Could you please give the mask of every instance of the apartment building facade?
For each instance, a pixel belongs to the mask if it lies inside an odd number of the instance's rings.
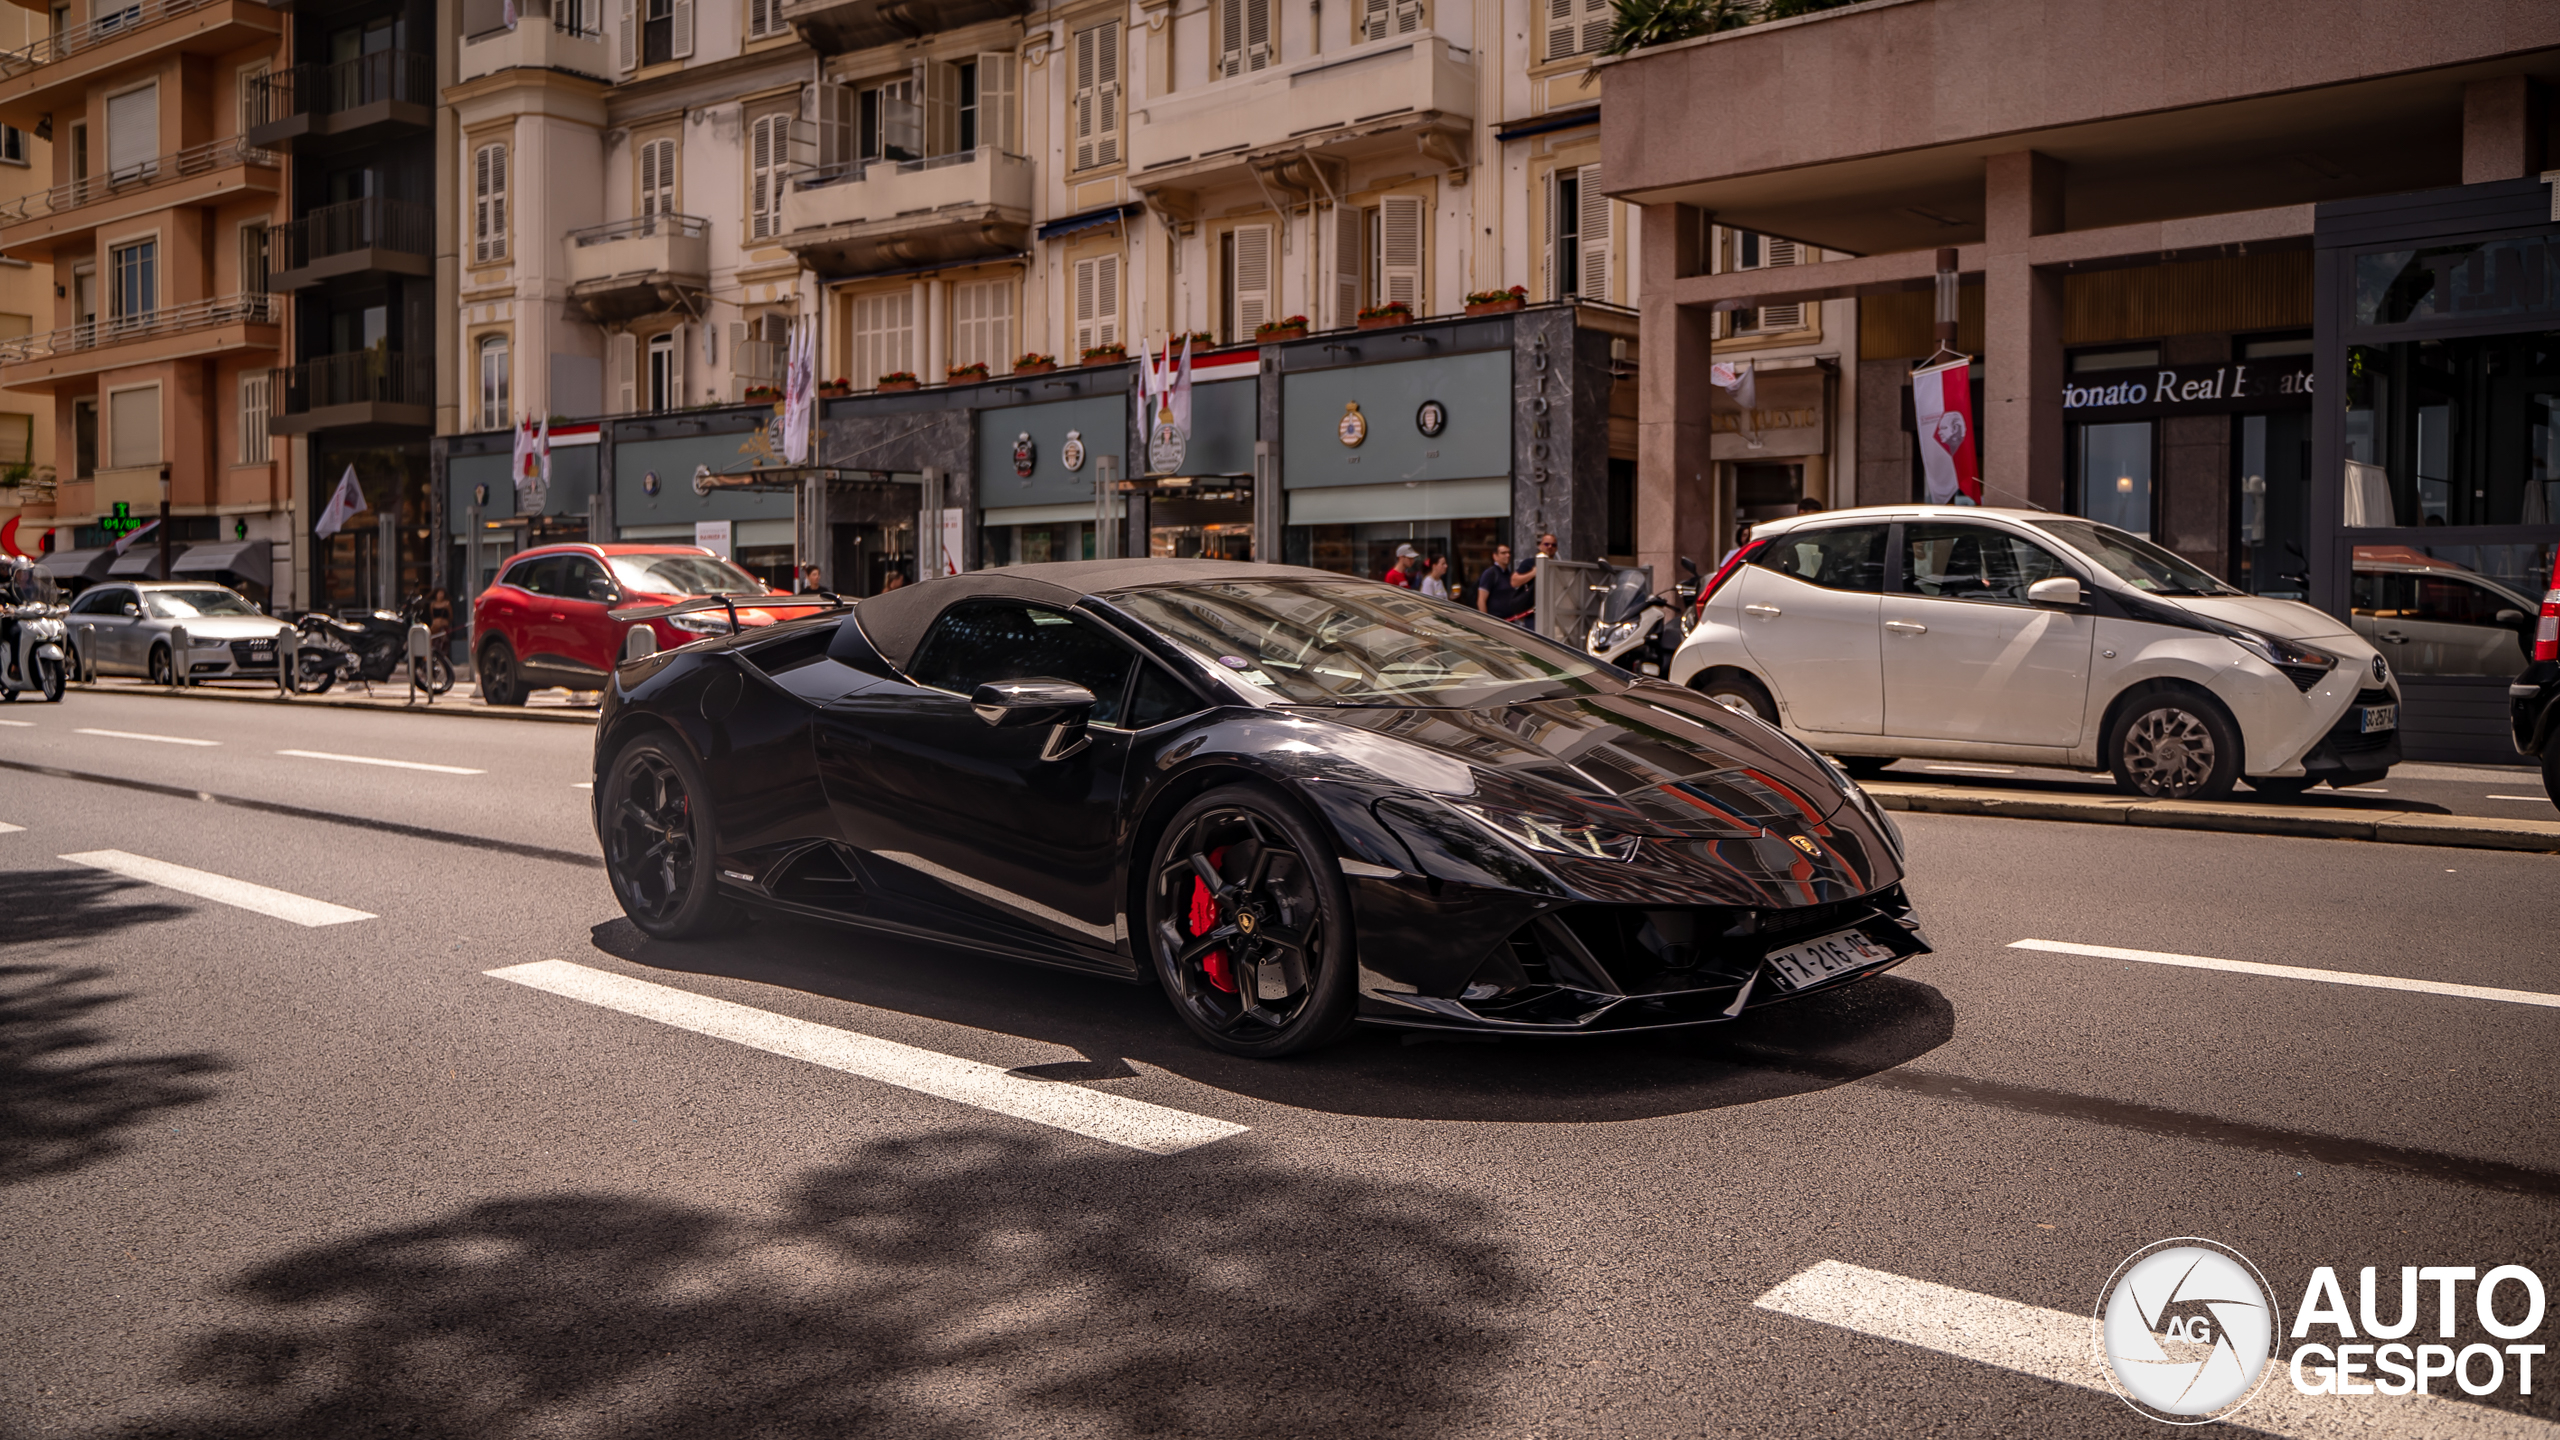
[[[46,142],[47,183],[0,216],[0,260],[25,263],[38,281],[38,307],[23,334],[0,341],[0,409],[38,415],[46,404],[57,480],[51,497],[58,567],[82,579],[157,563],[157,547],[116,559],[104,547],[167,505],[183,571],[219,577],[265,599],[290,582],[274,558],[293,542],[292,495],[266,436],[260,382],[284,346],[284,305],[265,285],[265,235],[287,216],[283,158],[249,136],[259,84],[286,63],[285,17],[269,5],[246,0],[69,0],[37,6],[43,33],[0,60],[0,126]]]
[[[51,399],[39,393],[0,394],[0,558],[70,550],[72,536],[55,524],[56,470]],[[0,216],[43,205],[53,184],[50,143],[14,126],[0,127]],[[0,340],[24,339],[38,331],[40,319],[49,325],[52,310],[50,274],[28,259],[0,254]],[[19,52],[45,37],[50,16],[14,6],[0,6],[0,51]]]

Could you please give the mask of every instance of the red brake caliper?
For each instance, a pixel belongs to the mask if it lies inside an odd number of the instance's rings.
[[[1195,937],[1208,933],[1217,923],[1217,909],[1213,895],[1205,880],[1196,875],[1188,913],[1189,932]],[[1232,965],[1223,948],[1207,952],[1202,961],[1204,971],[1212,986],[1222,992],[1234,994],[1237,987]],[[1211,868],[1222,866],[1225,846],[1209,852]]]

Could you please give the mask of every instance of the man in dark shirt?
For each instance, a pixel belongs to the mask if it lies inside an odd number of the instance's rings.
[[[1482,572],[1477,585],[1477,606],[1482,611],[1501,619],[1515,619],[1530,609],[1533,601],[1530,583],[1534,578],[1534,566],[1515,572],[1512,567],[1512,553],[1508,544],[1495,546],[1491,564]]]

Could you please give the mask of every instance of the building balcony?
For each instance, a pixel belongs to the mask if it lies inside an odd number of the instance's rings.
[[[903,44],[926,35],[986,21],[1021,17],[1029,12],[1029,0],[782,0],[782,17],[822,53],[831,54],[882,45]]]
[[[823,276],[836,277],[1020,252],[1028,245],[1036,175],[1033,161],[988,147],[915,161],[870,161],[823,167],[796,178],[783,196],[781,243]]]
[[[285,23],[273,9],[255,0],[136,0],[113,12],[44,37],[20,51],[0,54],[0,122],[33,131],[48,113],[69,120],[85,112],[88,87],[172,52],[210,57],[275,41]]]
[[[97,175],[29,195],[0,208],[0,254],[43,253],[75,243],[87,248],[96,229],[137,215],[181,207],[216,204],[245,193],[275,194],[281,186],[282,155],[228,139],[161,156],[112,175]]]
[[[434,367],[428,358],[377,349],[319,357],[271,371],[269,434],[294,435],[355,427],[428,429],[433,425]]]
[[[632,218],[570,232],[568,270],[571,299],[599,324],[612,325],[677,308],[707,289],[709,264],[708,222],[699,217],[667,214]]]
[[[387,50],[338,62],[301,64],[251,81],[249,142],[264,147],[289,149],[306,140],[368,138],[385,126],[430,127],[437,98],[432,57],[411,51]]]
[[[167,306],[129,316],[101,317],[49,332],[0,341],[0,388],[44,392],[81,388],[103,371],[174,361],[210,358],[238,351],[275,350],[279,344],[280,298],[269,293],[225,296]]]
[[[1322,198],[1328,181],[1307,172],[1307,156],[1362,158],[1400,152],[1462,172],[1467,165],[1476,104],[1474,54],[1428,32],[1368,44],[1170,94],[1130,111],[1127,147],[1131,184],[1145,191],[1242,180],[1254,169],[1298,198]]]
[[[303,218],[272,227],[269,237],[270,286],[279,292],[304,289],[336,277],[365,274],[432,275],[433,209],[427,205],[374,196],[318,208]]]
[[[608,81],[614,78],[613,57],[601,24],[601,6],[591,3],[584,8],[556,3],[549,18],[526,13],[512,30],[502,28],[464,38],[459,48],[456,81],[467,82],[508,69],[556,70]]]

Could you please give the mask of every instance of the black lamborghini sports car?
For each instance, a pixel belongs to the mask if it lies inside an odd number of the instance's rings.
[[[1707,1022],[1874,975],[1930,948],[1905,902],[1899,831],[1849,779],[1790,737],[1689,690],[1635,676],[1474,610],[1363,579],[1289,566],[1146,559],[1039,564],[930,580],[826,613],[626,661],[616,672],[599,721],[593,799],[612,886],[636,926],[660,939],[712,934],[748,904],[1161,986],[1204,1041],[1240,1055],[1277,1056],[1326,1042],[1355,1020],[1418,1028],[1575,1035]]]

